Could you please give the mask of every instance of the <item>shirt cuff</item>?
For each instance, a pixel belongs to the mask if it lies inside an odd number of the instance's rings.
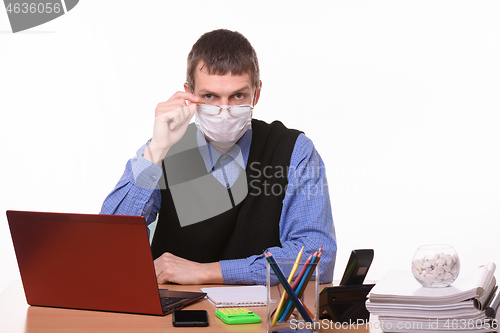
[[[240,284],[253,285],[255,284],[266,285],[266,268],[264,255],[257,256],[255,255],[247,258],[231,260],[221,260],[220,263],[223,279],[225,284]]]
[[[161,163],[160,165],[153,163],[146,159],[142,155],[147,145],[148,144],[144,144],[137,152],[136,156],[130,160],[131,162],[132,171],[134,176],[135,184],[140,187],[146,189],[155,189],[157,185],[162,174]]]

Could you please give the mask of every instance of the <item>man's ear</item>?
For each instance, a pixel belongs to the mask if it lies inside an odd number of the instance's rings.
[[[259,80],[259,87],[256,89],[254,97],[254,106],[256,105],[260,97],[260,94],[262,86],[262,82],[263,81]]]
[[[185,92],[192,93],[192,92],[187,82],[184,83],[184,88]]]

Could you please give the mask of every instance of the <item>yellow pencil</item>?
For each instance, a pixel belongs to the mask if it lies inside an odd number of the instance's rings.
[[[299,263],[303,252],[304,246],[303,246],[298,254],[296,259],[289,276],[287,280],[288,280],[288,283],[291,283],[296,272],[299,266]],[[277,308],[272,321],[272,326],[274,326],[275,325],[284,302],[286,296],[286,292],[283,292],[280,302]]]

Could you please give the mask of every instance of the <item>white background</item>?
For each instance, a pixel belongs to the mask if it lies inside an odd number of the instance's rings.
[[[353,1],[333,2],[251,1],[108,1],[82,0],[73,10],[58,19],[22,33],[12,34],[5,10],[0,10],[0,130],[1,147],[0,224],[0,291],[19,275],[4,211],[8,209],[90,213],[98,213],[103,200],[117,182],[129,157],[151,136],[155,106],[181,88],[185,80],[185,60],[192,45],[202,33],[221,27],[242,32],[251,42],[259,55],[263,85],[262,96],[253,116],[268,121],[279,119],[289,127],[300,129],[313,140],[326,165],[339,249],[334,277],[340,279],[352,248],[374,248],[375,256],[368,279],[380,279],[388,269],[408,269],[417,245],[439,242],[453,244],[464,264],[478,265],[490,260],[500,264],[500,156],[499,152],[500,134],[500,4],[495,1]]]

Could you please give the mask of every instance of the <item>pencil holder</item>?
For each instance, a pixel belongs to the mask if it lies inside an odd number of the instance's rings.
[[[312,263],[306,259],[301,259],[298,264],[295,270],[294,267],[296,260],[295,258],[274,258],[276,264],[267,262],[266,282],[267,292],[267,313],[266,317],[267,327],[267,332],[282,331],[306,331],[319,332],[320,324],[318,315],[319,299],[319,271],[317,263]],[[289,283],[300,302],[298,307],[296,306],[297,302],[294,302],[293,297],[289,297],[283,284],[277,276],[275,272],[279,268],[288,283],[290,274],[294,270],[293,277]]]

